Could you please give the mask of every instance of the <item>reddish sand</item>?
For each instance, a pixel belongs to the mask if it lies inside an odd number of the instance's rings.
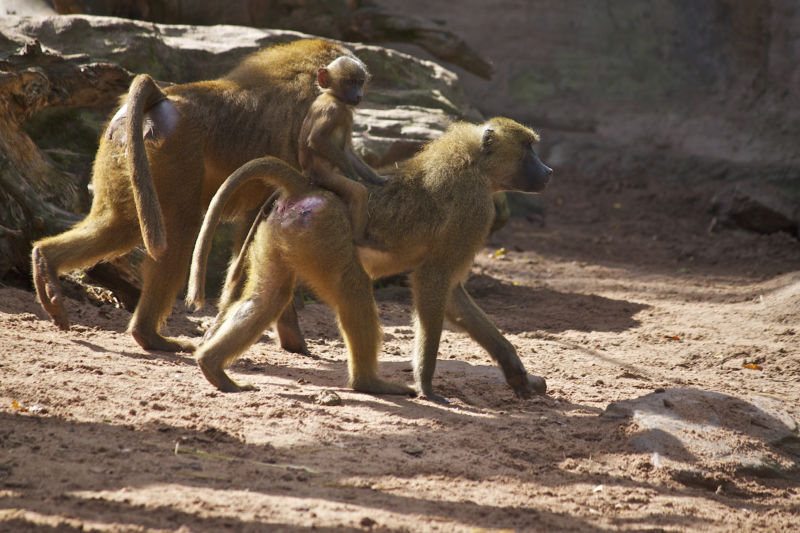
[[[314,358],[283,353],[269,332],[231,368],[231,375],[259,386],[258,392],[220,394],[207,383],[189,355],[144,352],[124,330],[130,314],[111,305],[68,300],[74,328],[64,333],[45,320],[30,291],[0,287],[0,531],[259,531],[274,530],[463,531],[506,530],[791,531],[800,523],[800,490],[796,423],[800,416],[800,245],[787,235],[761,236],[731,229],[708,235],[708,195],[678,191],[657,181],[607,186],[561,168],[543,198],[548,206],[546,224],[517,218],[492,238],[477,260],[467,288],[518,350],[529,371],[548,379],[548,395],[525,400],[516,399],[487,355],[465,335],[449,328],[443,336],[434,387],[452,401],[447,407],[418,399],[370,396],[345,389],[346,354],[330,310],[313,302],[299,312]],[[654,453],[642,445],[642,421],[605,410],[612,402],[631,403],[661,391],[712,391],[725,398],[715,416],[726,422],[688,433],[711,444],[674,455]],[[385,330],[380,370],[384,377],[409,382],[413,343],[408,289],[392,285],[376,292]],[[776,447],[759,435],[768,422],[736,419],[734,411],[765,404],[794,421],[795,447]],[[166,326],[171,335],[197,337],[211,320],[214,308],[188,315],[178,303]],[[761,457],[765,468],[747,470],[714,452],[714,442]],[[338,394],[341,406],[316,403],[326,390]]]

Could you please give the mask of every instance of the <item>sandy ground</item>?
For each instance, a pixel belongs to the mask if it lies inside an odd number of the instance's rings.
[[[232,367],[231,375],[259,386],[255,393],[219,394],[204,379],[190,356],[144,351],[124,332],[129,313],[109,305],[69,299],[74,328],[62,333],[44,318],[30,291],[0,287],[0,530],[5,531],[484,531],[625,530],[636,531],[795,531],[800,520],[800,450],[796,432],[800,413],[800,244],[786,235],[761,236],[731,229],[708,234],[708,195],[655,180],[596,180],[561,168],[546,195],[547,222],[517,218],[492,238],[477,260],[467,289],[515,346],[529,371],[548,379],[548,396],[517,400],[488,356],[462,332],[445,330],[434,386],[452,401],[447,407],[418,399],[372,396],[345,390],[346,354],[329,309],[315,302],[299,312],[314,358],[283,353],[269,332]],[[410,295],[404,286],[388,286],[376,292],[385,330],[380,374],[394,380],[411,381]],[[214,309],[188,315],[178,304],[166,327],[171,334],[195,338],[210,323]],[[655,402],[668,414],[660,427],[638,407]],[[317,403],[328,391],[337,393],[342,405]]]

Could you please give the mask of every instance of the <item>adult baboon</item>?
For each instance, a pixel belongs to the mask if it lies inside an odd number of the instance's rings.
[[[246,161],[269,154],[298,165],[297,140],[303,120],[318,91],[313,82],[318,68],[341,56],[353,57],[351,53],[340,45],[322,40],[300,40],[260,50],[239,63],[227,76],[214,80],[175,85],[161,90],[148,75],[139,75],[103,134],[93,168],[94,199],[89,215],[67,232],[35,242],[32,253],[34,280],[40,303],[61,329],[69,329],[69,321],[57,277],[62,273],[91,266],[99,261],[123,254],[144,241],[149,255],[142,265],[143,284],[140,298],[128,328],[142,348],[171,351],[192,350],[194,344],[162,336],[159,332],[177,294],[185,282],[192,249],[207,204],[225,178]],[[254,182],[238,191],[223,215],[229,218],[251,216],[272,190],[262,182]],[[292,306],[288,306],[278,328],[283,347],[293,351],[307,351]]]
[[[251,181],[262,181],[277,186],[281,194],[269,216],[261,223],[247,255],[249,275],[241,297],[220,314],[212,334],[197,350],[198,363],[207,379],[222,391],[240,391],[251,387],[233,382],[223,369],[252,344],[289,304],[296,281],[301,280],[335,310],[349,353],[349,385],[357,390],[375,393],[407,393],[409,388],[377,378],[377,356],[381,335],[371,279],[409,271],[414,300],[416,340],[414,371],[417,392],[436,401],[445,401],[433,392],[432,381],[444,317],[465,329],[499,363],[510,386],[520,397],[547,390],[544,380],[527,374],[512,345],[502,336],[464,290],[463,282],[477,253],[487,237],[494,215],[492,193],[505,190],[539,192],[545,188],[553,171],[539,160],[532,146],[540,139],[535,132],[509,119],[495,118],[481,125],[458,123],[408,161],[381,171],[391,179],[382,186],[368,185],[370,217],[366,235],[386,244],[385,251],[356,246],[351,237],[346,207],[337,196],[318,188],[288,165],[273,158],[260,158],[241,167],[222,185],[210,205],[194,251],[186,303],[197,306],[202,305],[205,263],[213,232],[229,197]]]

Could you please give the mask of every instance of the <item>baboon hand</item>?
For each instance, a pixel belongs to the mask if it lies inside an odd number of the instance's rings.
[[[376,377],[368,377],[370,378],[354,379],[350,380],[350,387],[357,391],[375,394],[406,395],[411,396],[415,395],[415,390],[406,385],[383,380]]]
[[[450,401],[445,397],[437,394],[433,392],[433,387],[429,384],[420,384],[418,383],[415,387],[415,396],[443,405],[449,405]]]
[[[529,398],[534,394],[542,395],[546,394],[547,387],[545,379],[538,376],[533,375],[526,372],[512,377],[507,378],[507,381],[518,398]]]

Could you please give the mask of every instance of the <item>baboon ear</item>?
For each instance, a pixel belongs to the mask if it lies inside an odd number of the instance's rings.
[[[481,150],[487,153],[491,149],[495,136],[495,130],[490,126],[486,126],[483,131],[481,142]]]
[[[330,86],[328,75],[328,71],[325,67],[320,67],[317,72],[317,82],[321,88],[326,89]]]

